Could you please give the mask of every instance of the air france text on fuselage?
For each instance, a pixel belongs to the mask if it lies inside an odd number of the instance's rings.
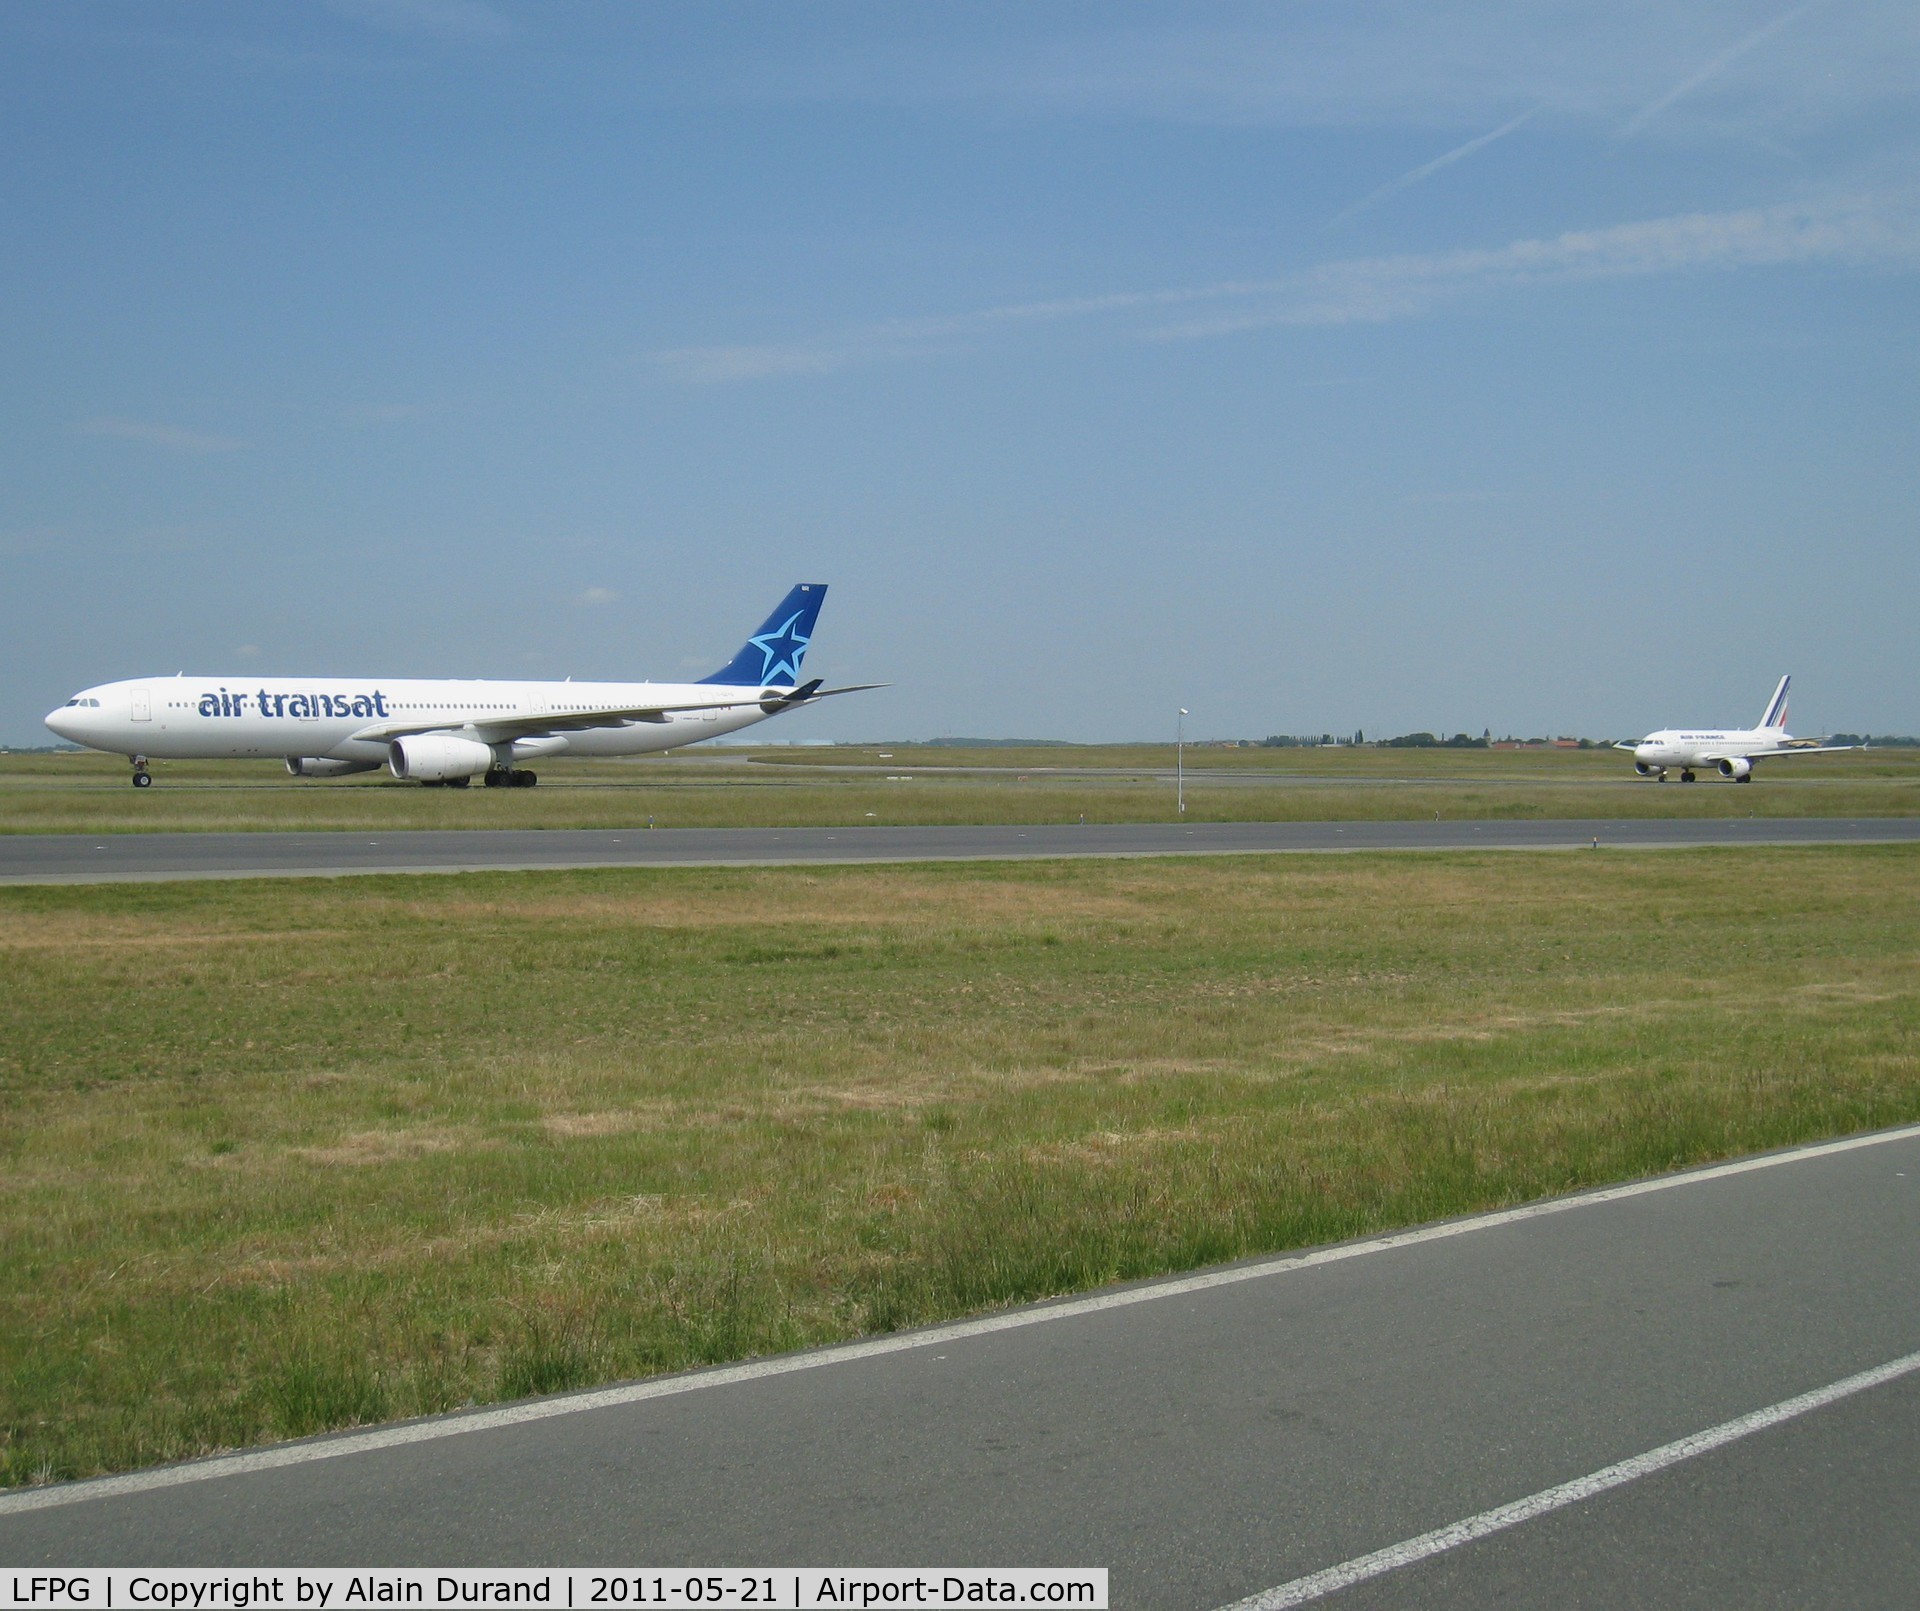
[[[216,692],[202,693],[195,708],[201,717],[240,717],[252,714],[272,718],[359,717],[388,717],[390,713],[383,690],[351,694],[311,693],[276,693],[263,688],[254,693],[232,692],[223,687]]]

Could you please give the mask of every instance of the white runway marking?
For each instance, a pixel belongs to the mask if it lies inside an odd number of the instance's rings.
[[[1920,1369],[1920,1353],[1914,1353],[1671,1443],[1530,1496],[1235,1602],[1224,1611],[1282,1611],[1309,1603],[1353,1585],[1415,1563],[1620,1486]]]
[[[274,1469],[496,1429],[821,1368],[1188,1295],[1448,1239],[1557,1214],[1920,1137],[1919,1124],[1764,1155],[1297,1254],[1292,1254],[931,1328],[691,1374],[663,1377],[597,1390],[255,1450],[94,1480],[0,1493],[0,1516]]]

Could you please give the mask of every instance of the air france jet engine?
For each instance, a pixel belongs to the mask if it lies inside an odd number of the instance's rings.
[[[388,766],[395,778],[426,783],[460,782],[487,773],[494,764],[493,749],[479,741],[457,736],[426,734],[396,738],[389,747]]]
[[[1750,781],[1752,769],[1751,763],[1748,759],[1740,757],[1725,757],[1718,762],[1718,769],[1723,776],[1742,783]]]

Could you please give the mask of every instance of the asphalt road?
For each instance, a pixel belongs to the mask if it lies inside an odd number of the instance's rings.
[[[1333,1594],[1337,1606],[1911,1606],[1920,1563],[1920,1127],[1840,1149],[1815,1149],[1294,1258],[1243,1266],[842,1350],[269,1451],[261,1470],[214,1462],[133,1479],[0,1497],[0,1562],[9,1565],[1107,1565],[1115,1607],[1224,1607],[1895,1361],[1910,1372],[1585,1499]]]
[[[1378,850],[1614,848],[1897,843],[1920,843],[1920,818],[1749,819],[1125,824],[726,829],[670,829],[137,834],[85,836],[0,835],[0,884],[643,866],[762,865]]]

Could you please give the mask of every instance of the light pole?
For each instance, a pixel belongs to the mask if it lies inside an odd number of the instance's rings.
[[[1183,727],[1184,717],[1190,712],[1183,707],[1178,709],[1176,724],[1176,758],[1177,804],[1178,814],[1183,818],[1185,813],[1184,790],[1183,746]]]

